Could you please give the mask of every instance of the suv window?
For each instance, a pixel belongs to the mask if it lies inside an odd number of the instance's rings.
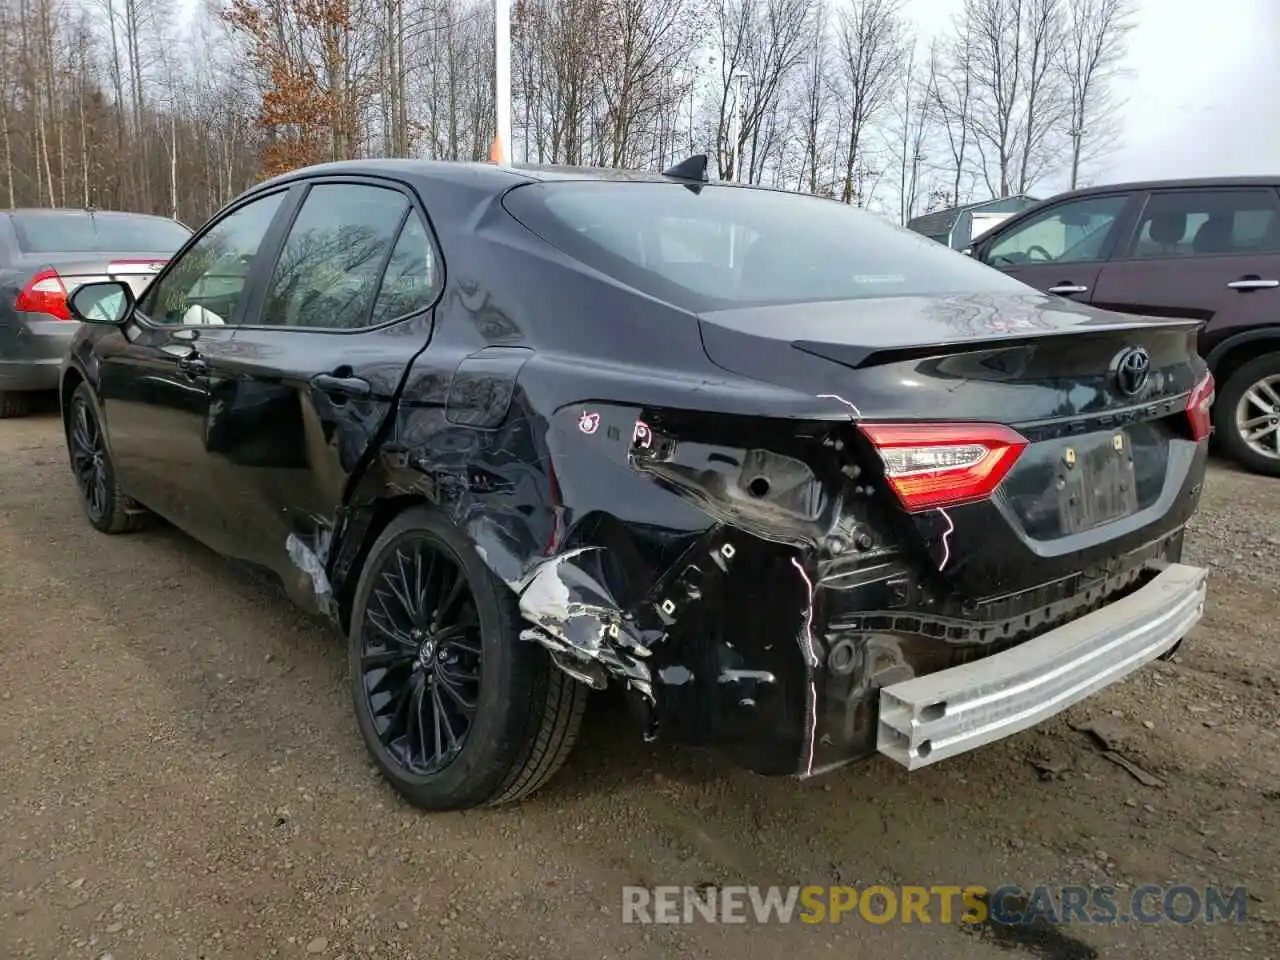
[[[985,251],[984,262],[996,267],[1040,263],[1070,263],[1099,261],[1105,258],[1107,241],[1127,203],[1127,195],[1113,195],[1079,199],[1058,204],[1020,224],[995,240]]]
[[[143,315],[158,324],[220,325],[232,322],[246,285],[250,267],[285,195],[281,191],[252,201],[219,220],[173,263],[172,268],[151,286],[139,307]]]
[[[1263,189],[1240,189],[1208,191],[1174,191],[1152,194],[1139,220],[1130,256],[1136,258],[1168,258],[1276,252],[1280,247],[1278,243],[1277,198],[1273,192]]]
[[[440,280],[433,248],[424,223],[416,212],[411,212],[391,253],[374,306],[371,321],[372,325],[382,324],[430,306],[436,296]]]
[[[310,189],[288,235],[269,282],[261,323],[267,325],[350,330],[368,326],[387,258],[410,206],[404,195],[394,189],[362,184],[317,184]]]

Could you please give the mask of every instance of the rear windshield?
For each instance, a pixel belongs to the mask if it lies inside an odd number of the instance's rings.
[[[697,190],[674,182],[552,181],[521,186],[508,194],[504,202],[509,212],[534,232],[578,260],[637,289],[687,309],[700,311],[812,301],[983,293],[1028,293],[1027,286],[942,245],[847,205],[802,194],[709,185]]]
[[[112,253],[139,252],[172,254],[190,237],[190,231],[175,221],[157,217],[111,213],[91,213],[78,211],[9,214],[21,249],[25,253],[65,253],[92,252]]]

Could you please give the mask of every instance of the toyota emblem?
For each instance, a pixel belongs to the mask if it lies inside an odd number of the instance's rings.
[[[1151,362],[1148,351],[1141,347],[1128,347],[1119,354],[1114,363],[1114,377],[1119,393],[1127,397],[1136,396],[1148,382]]]

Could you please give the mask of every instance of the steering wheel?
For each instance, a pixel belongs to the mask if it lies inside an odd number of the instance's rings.
[[[1026,251],[1026,256],[1028,260],[1036,260],[1042,262],[1052,261],[1054,258],[1046,249],[1039,245],[1032,245]],[[1043,256],[1037,257],[1033,257],[1033,253],[1037,251]]]

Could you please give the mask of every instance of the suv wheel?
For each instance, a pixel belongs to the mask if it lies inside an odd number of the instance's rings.
[[[1224,449],[1230,456],[1254,472],[1280,477],[1280,352],[1264,355],[1246,363],[1231,375],[1217,396],[1213,413],[1215,430]]]
[[[396,517],[373,545],[359,577],[349,632],[349,662],[354,706],[363,740],[386,780],[413,805],[430,810],[453,810],[520,800],[546,782],[566,760],[581,724],[589,689],[554,666],[545,648],[519,636],[522,623],[514,595],[485,565],[468,540],[439,514],[425,507],[414,507]]]

